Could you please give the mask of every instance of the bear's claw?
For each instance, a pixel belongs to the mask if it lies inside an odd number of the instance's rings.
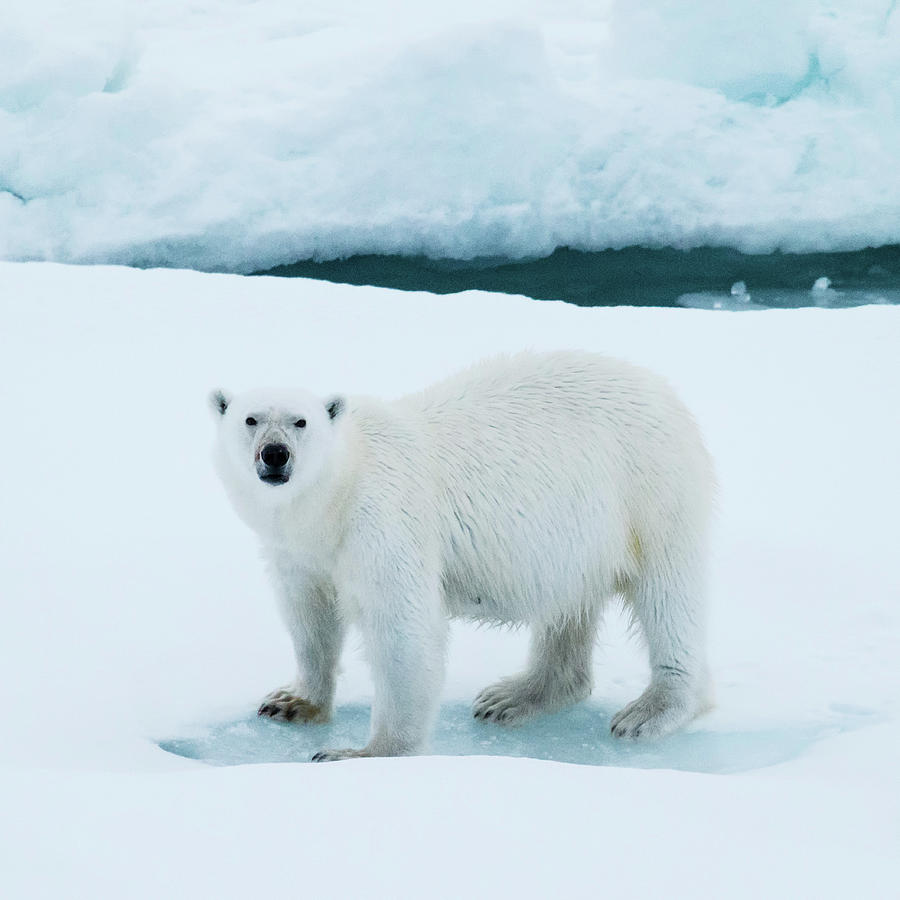
[[[347,749],[345,750],[326,750],[320,751],[314,754],[311,759],[312,762],[322,762],[335,761],[353,758],[360,758],[370,755],[362,750],[357,750]]]

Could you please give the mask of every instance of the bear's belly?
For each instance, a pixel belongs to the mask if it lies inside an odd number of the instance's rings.
[[[508,586],[495,582],[491,584],[488,579],[480,579],[467,572],[452,571],[444,573],[443,584],[443,594],[444,604],[447,614],[453,617],[496,623],[521,624],[530,619],[521,601]]]

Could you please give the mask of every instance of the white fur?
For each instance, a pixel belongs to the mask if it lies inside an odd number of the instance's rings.
[[[602,608],[611,596],[623,594],[646,638],[653,676],[646,692],[612,719],[613,734],[626,737],[662,735],[678,728],[706,706],[708,689],[704,647],[706,534],[713,491],[712,467],[692,417],[659,377],[618,360],[577,352],[519,355],[485,362],[421,392],[392,403],[352,397],[332,420],[324,402],[304,392],[259,392],[238,398],[219,417],[218,468],[237,511],[261,537],[296,650],[298,681],[265,700],[260,713],[289,716],[288,705],[311,703],[319,720],[330,715],[345,622],[359,622],[376,682],[370,741],[362,751],[325,751],[316,758],[413,754],[424,746],[438,703],[443,674],[447,615],[532,626],[531,656],[525,672],[485,689],[475,702],[475,716],[511,724],[576,701],[590,694],[592,648]],[[254,455],[271,434],[286,441],[292,454],[290,481],[274,486],[259,480]],[[305,429],[289,427],[300,416],[308,421]],[[251,430],[243,422],[250,414],[260,423]]]

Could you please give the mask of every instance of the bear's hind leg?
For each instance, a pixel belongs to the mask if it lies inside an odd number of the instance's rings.
[[[670,557],[665,566],[642,574],[626,589],[626,597],[646,637],[651,665],[651,683],[642,695],[615,715],[611,721],[610,730],[614,736],[628,738],[650,738],[663,736],[681,727],[710,706],[708,677],[705,656],[705,620],[703,572],[701,562],[687,558],[673,562]]]
[[[535,628],[532,635],[528,667],[522,674],[505,678],[481,691],[474,702],[474,715],[477,719],[494,721],[507,725],[518,724],[542,713],[557,710],[576,703],[590,695],[592,687],[592,658],[597,622],[597,609],[593,607],[584,609],[559,623]]]

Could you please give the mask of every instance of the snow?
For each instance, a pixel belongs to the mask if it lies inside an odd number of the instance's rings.
[[[317,897],[786,897],[890,897],[900,890],[897,749],[900,738],[900,575],[895,564],[900,428],[895,409],[900,383],[900,308],[771,310],[750,316],[681,309],[585,308],[475,292],[443,297],[306,281],[161,270],[4,263],[0,265],[0,383],[4,384],[3,509],[0,519],[0,696],[5,722],[0,752],[0,893],[5,897],[246,897],[300,893]],[[290,677],[291,655],[253,539],[232,513],[212,471],[208,390],[270,383],[397,396],[490,353],[527,348],[596,348],[652,367],[670,378],[697,416],[716,461],[722,486],[712,574],[711,653],[719,705],[683,733],[656,745],[618,745],[606,736],[609,715],[643,688],[647,666],[619,611],[611,612],[597,651],[591,702],[516,733],[469,721],[466,705],[486,683],[521,667],[527,634],[455,624],[436,749],[442,756],[300,765],[321,735],[258,722],[252,714],[260,697]],[[371,685],[357,639],[345,653],[335,734],[364,732]]]
[[[6,0],[0,47],[0,258],[163,265],[246,272],[307,258],[332,259],[359,253],[399,253],[458,258],[543,256],[559,245],[588,250],[629,246],[727,246],[749,252],[850,250],[900,241],[900,13],[890,0],[762,0],[756,3],[548,0],[464,0],[440,6],[399,0],[310,2],[221,0],[122,2],[110,0]]]

